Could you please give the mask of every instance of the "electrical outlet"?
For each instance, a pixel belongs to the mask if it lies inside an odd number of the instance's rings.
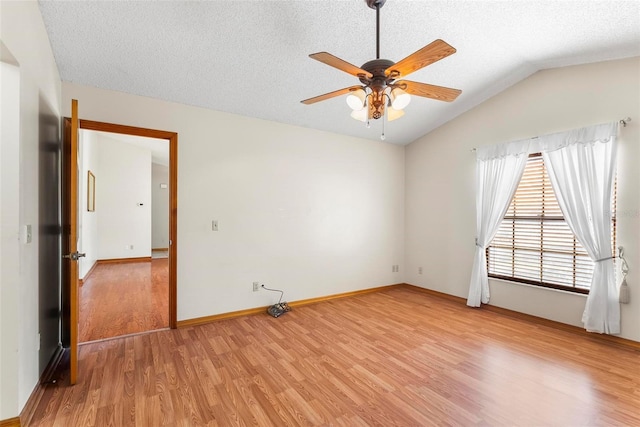
[[[212,231],[218,231],[218,221],[216,220],[212,220]]]
[[[253,282],[253,292],[257,292],[260,288],[260,286],[259,282]]]
[[[421,274],[419,275],[423,274],[423,269],[424,268],[420,267],[418,269],[418,274]]]
[[[399,265],[392,265],[392,272],[399,272]]]

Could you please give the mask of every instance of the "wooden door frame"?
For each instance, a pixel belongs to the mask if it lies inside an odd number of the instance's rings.
[[[169,315],[169,327],[174,330],[177,326],[177,208],[177,152],[178,134],[174,132],[150,129],[117,124],[79,119],[79,129],[114,133],[168,140],[169,144],[169,243],[169,293],[168,297]],[[72,121],[70,118],[64,117],[65,124]],[[80,302],[76,300],[76,305]]]

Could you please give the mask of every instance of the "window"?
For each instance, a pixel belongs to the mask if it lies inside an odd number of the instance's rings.
[[[593,263],[566,223],[554,193],[544,164],[542,155],[538,153],[530,155],[521,180],[512,201],[495,237],[487,249],[487,269],[490,277],[499,278],[546,287],[562,289],[582,293],[588,293],[593,271]],[[615,215],[612,215],[612,248],[615,248]],[[615,212],[615,189],[612,212]]]

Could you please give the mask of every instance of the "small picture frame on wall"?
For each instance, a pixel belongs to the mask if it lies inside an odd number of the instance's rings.
[[[95,212],[95,175],[90,171],[88,171],[87,188],[87,211],[91,212]]]

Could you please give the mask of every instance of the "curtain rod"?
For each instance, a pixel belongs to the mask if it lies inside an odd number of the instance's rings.
[[[629,122],[633,120],[629,117],[625,117],[627,118],[620,119],[619,122],[623,127],[626,127],[628,123]],[[470,149],[471,152],[475,152],[477,149],[475,148]],[[535,136],[530,139],[535,139],[539,137],[537,136]]]

